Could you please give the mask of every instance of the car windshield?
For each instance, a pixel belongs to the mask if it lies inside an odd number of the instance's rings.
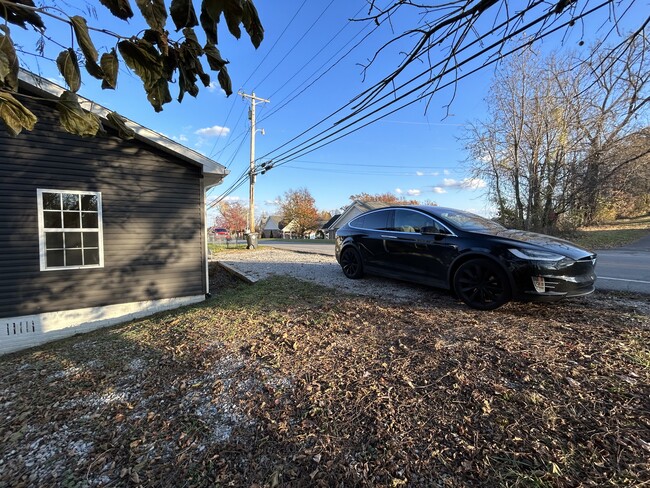
[[[446,219],[459,228],[466,231],[478,232],[487,231],[504,230],[505,227],[491,220],[470,213],[453,210],[447,210],[439,216]]]

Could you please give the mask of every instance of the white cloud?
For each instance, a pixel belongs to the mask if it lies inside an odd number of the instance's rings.
[[[221,88],[220,84],[216,81],[211,81],[209,85],[205,88],[211,93],[216,92],[221,92],[221,95],[222,93],[225,98],[226,96],[226,92]]]
[[[444,175],[449,175],[451,174],[449,170],[445,169],[443,172]]]
[[[443,188],[441,187],[433,187],[433,192],[437,194],[443,194],[448,192]]]
[[[416,171],[416,175],[419,176],[424,176],[425,174],[424,172],[420,171]]]
[[[223,201],[230,202],[235,202],[242,201],[242,198],[238,196],[225,196],[227,197],[223,198]]]
[[[274,200],[265,200],[264,203],[266,205],[280,205],[281,201],[278,199]]]
[[[396,192],[399,196],[400,195],[403,193],[403,190],[399,188],[396,188],[395,190],[395,194]]]
[[[205,137],[223,137],[227,136],[230,132],[230,128],[226,127],[220,127],[222,126],[215,125],[215,126],[204,128],[198,129],[194,134]]]
[[[410,189],[406,191],[409,196],[417,196],[421,194],[421,190],[417,189]]]
[[[477,190],[486,187],[486,182],[483,180],[479,178],[466,178],[461,182],[464,189]]]
[[[457,180],[449,178],[445,178],[443,181],[443,187],[462,189],[467,190],[476,190],[486,187],[486,182],[479,178],[466,178],[462,180]]]

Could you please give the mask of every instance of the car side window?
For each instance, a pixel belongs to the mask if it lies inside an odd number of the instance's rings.
[[[386,230],[388,225],[389,211],[377,211],[365,215],[364,226],[365,228],[375,230]]]
[[[395,210],[394,224],[391,230],[399,232],[421,233],[423,228],[429,228],[433,227],[440,231],[440,226],[431,218],[419,212],[397,209],[399,210]]]

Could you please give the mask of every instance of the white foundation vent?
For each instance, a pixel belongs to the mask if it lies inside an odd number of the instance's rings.
[[[6,336],[9,337],[18,336],[26,334],[36,334],[36,320],[20,320],[18,321],[11,321],[5,322],[6,328],[5,326]]]

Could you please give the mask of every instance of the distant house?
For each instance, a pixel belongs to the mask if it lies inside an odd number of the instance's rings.
[[[363,202],[365,201],[355,200],[339,215],[337,219],[333,222],[325,229],[327,233],[326,237],[333,238],[337,230],[357,216],[367,211],[385,207],[390,205],[388,203],[373,201]]]
[[[273,215],[268,217],[261,223],[260,227],[260,236],[263,238],[282,238],[282,216],[277,215]]]
[[[283,238],[298,238],[303,237],[299,233],[299,227],[295,220],[293,220],[287,223],[281,222],[282,227],[281,229]]]
[[[342,214],[335,214],[328,220],[322,223],[319,228],[316,232],[316,238],[322,239],[323,238],[333,239],[335,231],[332,232],[328,230],[340,216]]]
[[[100,116],[106,134],[92,138],[83,138],[64,132],[60,127],[54,105],[63,88],[43,79],[22,71],[20,78],[21,101],[40,119],[35,129],[12,139],[0,126],[0,195],[0,238],[3,244],[0,259],[0,353],[5,353],[171,308],[204,300],[208,292],[205,199],[205,190],[220,183],[227,173],[223,166],[157,133],[130,121],[126,124],[135,131],[135,138],[123,141],[106,117],[108,109],[81,98],[82,106]]]

